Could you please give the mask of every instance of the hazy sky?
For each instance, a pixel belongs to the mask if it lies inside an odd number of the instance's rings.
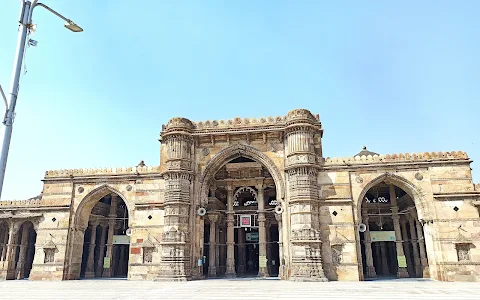
[[[54,169],[134,166],[142,159],[149,165],[159,165],[159,132],[170,117],[183,116],[196,121],[204,120],[285,115],[292,108],[306,108],[320,115],[325,132],[323,142],[325,156],[351,156],[360,151],[363,144],[374,152],[386,153],[464,150],[473,159],[480,160],[478,136],[480,104],[480,1],[164,1],[87,0],[43,0],[47,4],[83,27],[84,33],[73,33],[65,29],[61,20],[39,7],[33,15],[38,30],[32,38],[39,42],[36,48],[28,48],[25,61],[27,73],[22,78],[4,189],[2,199],[24,199],[41,193],[44,171]],[[17,36],[17,23],[20,5],[18,0],[0,0],[0,83],[8,91]],[[472,163],[475,183],[480,179],[480,164]]]

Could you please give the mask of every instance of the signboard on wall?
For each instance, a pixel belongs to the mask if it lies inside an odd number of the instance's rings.
[[[372,243],[373,242],[381,242],[396,241],[395,232],[396,231],[370,231],[370,235]]]
[[[113,244],[126,244],[126,245],[130,244],[130,237],[126,235],[113,235]]]
[[[246,235],[246,241],[250,241],[255,242],[259,241],[259,233],[257,232],[247,232]]]
[[[260,268],[264,268],[267,267],[267,260],[266,256],[259,256],[259,266]]]
[[[111,262],[110,257],[104,257],[103,268],[107,269],[111,267],[110,266]]]
[[[407,267],[406,256],[397,256],[398,267],[402,267],[406,268]]]
[[[250,227],[252,226],[251,221],[251,215],[240,215],[240,227]]]

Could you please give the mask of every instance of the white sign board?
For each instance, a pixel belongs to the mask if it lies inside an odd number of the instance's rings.
[[[395,232],[396,231],[370,231],[370,235],[372,243],[373,242],[392,241],[396,241]]]
[[[113,244],[130,244],[130,237],[126,235],[113,235]]]

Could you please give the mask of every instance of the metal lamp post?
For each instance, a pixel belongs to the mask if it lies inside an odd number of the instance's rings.
[[[32,14],[35,7],[39,6],[46,9],[65,21],[65,27],[74,32],[80,32],[84,30],[72,21],[66,18],[57,12],[42,3],[37,3],[38,0],[29,1],[27,0],[20,0],[22,5],[19,22],[19,29],[16,52],[14,62],[13,71],[8,99],[8,101],[0,85],[0,93],[5,102],[6,110],[3,120],[4,125],[2,128],[4,134],[0,159],[0,199],[2,192],[11,137],[12,135],[13,123],[15,115],[15,110],[19,87],[19,82],[25,47],[27,40],[27,36],[32,27]]]

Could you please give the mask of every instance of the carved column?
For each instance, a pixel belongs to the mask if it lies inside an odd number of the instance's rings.
[[[18,228],[15,227],[19,225],[17,224],[13,221],[11,221],[9,225],[9,237],[7,247],[6,259],[4,262],[5,269],[7,270],[6,279],[15,279],[15,260],[16,246],[15,241],[16,235],[15,233]]]
[[[106,257],[110,259],[110,267],[108,268],[104,268],[103,273],[103,277],[111,277],[114,275],[113,272],[114,263],[113,258],[113,238],[115,226],[115,224],[117,216],[116,212],[117,208],[117,201],[118,195],[112,193],[111,197],[111,201],[110,212],[108,216],[109,217],[108,226],[108,235]]]
[[[21,242],[20,246],[19,259],[16,266],[17,274],[16,278],[19,279],[23,279],[25,274],[24,269],[25,271],[26,250],[27,250],[28,242],[29,231],[29,227],[24,223],[21,235]]]
[[[234,202],[233,188],[230,184],[227,187],[227,251],[226,276],[229,277],[235,277],[236,275],[235,269],[234,246],[234,219],[233,200]]]
[[[288,113],[286,119],[286,167],[288,187],[288,213],[290,217],[290,223],[291,263],[291,280],[302,281],[327,281],[323,270],[321,250],[322,246],[320,235],[319,204],[319,188],[317,182],[317,176],[319,165],[317,159],[316,146],[320,144],[315,138],[321,135],[321,124],[308,110],[298,109]]]
[[[85,277],[87,278],[91,278],[95,277],[94,260],[95,245],[96,239],[96,234],[98,222],[97,220],[93,220],[90,226],[91,228],[91,234],[89,247]]]
[[[390,272],[388,266],[387,254],[386,243],[384,242],[380,242],[380,246],[381,262],[382,275],[386,276],[390,275]]]
[[[192,240],[193,228],[190,228],[191,192],[191,188],[193,179],[192,158],[193,137],[192,132],[195,127],[192,122],[184,118],[172,118],[161,133],[161,141],[166,153],[166,169],[163,174],[165,181],[165,200],[164,204],[165,218],[165,223],[161,246],[162,251],[159,271],[158,280],[179,281],[189,280],[192,276],[192,269],[191,262],[193,253],[190,253]]]
[[[9,236],[9,231],[8,229],[4,231],[3,241],[2,248],[0,252],[0,261],[5,261],[7,252],[7,248]]]
[[[279,277],[284,280],[284,266],[285,260],[284,262],[283,244],[282,215],[280,214],[275,214],[275,217],[278,223],[278,229],[279,243],[278,241],[279,249]]]
[[[269,275],[272,274],[272,264],[271,245],[271,232],[270,234],[271,228],[271,220],[270,222],[267,218],[265,225],[266,231],[266,246],[267,266],[267,271]]]
[[[259,260],[264,259],[266,260],[267,256],[266,249],[266,221],[264,207],[264,187],[263,182],[256,186],[258,190],[258,215],[259,237]],[[268,277],[268,271],[266,267],[261,267],[259,264],[259,268],[258,275],[260,277]]]
[[[402,244],[402,238],[399,220],[397,201],[394,186],[393,184],[389,184],[389,191],[391,204],[392,216],[396,239],[396,249],[398,257],[405,257]],[[398,266],[397,277],[399,278],[409,278],[407,268]]]
[[[215,240],[216,238],[215,245],[215,249],[216,255],[215,260],[215,264],[217,272],[217,274],[219,274],[220,268],[220,256],[222,253],[220,245],[220,227],[222,223],[222,219],[220,216],[216,223],[216,235]]]
[[[418,243],[420,251],[420,259],[421,267],[423,270],[421,277],[428,278],[430,277],[430,275],[428,263],[426,255],[424,238],[423,233],[423,228],[415,214],[414,222],[415,221],[416,226]]]
[[[210,242],[209,249],[209,262],[208,273],[209,277],[217,277],[215,261],[216,259],[216,242],[215,244],[216,236],[216,223],[219,217],[215,214],[209,214],[208,219],[209,217],[210,223],[210,239],[209,244]]]
[[[416,277],[422,277],[422,272],[419,254],[418,247],[418,243],[415,226],[414,220],[410,215],[409,222],[411,241],[413,250],[413,254],[415,270]]]
[[[245,271],[245,242],[244,244],[245,238],[245,233],[244,228],[237,228],[238,252],[237,273],[242,275]]]
[[[373,255],[371,245],[371,239],[369,229],[369,218],[367,213],[367,209],[362,211],[363,217],[363,221],[367,228],[365,232],[364,231],[365,243],[366,267],[366,277],[369,278],[375,278],[376,274],[374,265],[373,260]]]
[[[97,277],[101,277],[102,276],[103,266],[103,259],[105,252],[105,240],[107,231],[107,227],[106,224],[100,224],[102,230],[100,239],[99,250],[98,260],[97,264],[96,275]]]
[[[415,267],[414,262],[412,262],[410,250],[406,224],[407,223],[407,219],[403,219],[402,217],[401,223],[402,233],[402,237],[405,255],[406,255],[407,267],[407,271],[409,268],[414,271],[412,272],[415,273]]]

